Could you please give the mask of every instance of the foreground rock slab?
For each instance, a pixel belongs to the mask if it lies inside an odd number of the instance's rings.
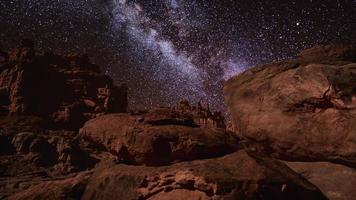
[[[71,177],[63,177],[56,180],[45,180],[31,187],[26,190],[20,192],[13,195],[8,198],[10,200],[25,200],[48,199],[59,200],[64,199],[80,199],[83,194],[85,187],[90,176],[92,172],[83,172]]]
[[[345,166],[331,163],[327,162],[285,162],[290,168],[299,173],[309,181],[314,184],[331,200],[350,200],[356,198],[356,192],[355,188],[356,184],[356,170]]]
[[[95,199],[99,200],[112,199],[146,199],[153,200],[172,199],[176,200],[189,199],[257,199],[326,199],[318,189],[280,162],[267,158],[253,157],[249,156],[244,150],[219,158],[179,163],[170,166],[158,167],[130,166],[122,164],[108,166],[108,164],[98,167],[90,178],[82,199]]]
[[[332,51],[328,45],[324,51],[319,47],[304,54],[312,55],[317,60],[312,60],[304,58],[289,62],[280,62],[254,68],[243,73],[229,80],[225,85],[224,91],[226,102],[230,109],[236,131],[249,142],[258,144],[258,147],[275,156],[282,159],[303,161],[309,160],[320,161],[331,161],[345,164],[356,167],[356,63],[352,63],[352,58],[356,58],[356,54],[344,56],[346,50],[338,51]],[[331,52],[332,62],[326,63],[325,52]]]
[[[92,120],[88,121],[80,131],[80,136],[84,139],[90,141],[95,144],[105,147],[109,151],[118,156],[118,159],[124,162],[132,164],[159,165],[164,165],[180,161],[214,157],[224,155],[232,152],[238,148],[238,143],[237,139],[233,134],[222,129],[210,129],[197,127],[189,123],[179,124],[177,119],[160,119],[155,121],[164,122],[163,125],[152,125],[153,118],[149,112],[147,123],[145,119],[145,115],[141,116],[137,116],[128,114],[115,114],[105,115]]]

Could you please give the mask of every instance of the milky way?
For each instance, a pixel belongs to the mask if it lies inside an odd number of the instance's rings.
[[[130,105],[133,109],[150,107],[160,105],[171,105],[183,97],[195,103],[201,99],[209,103],[216,109],[224,109],[222,93],[223,82],[232,76],[255,65],[292,57],[300,50],[318,43],[340,42],[349,43],[356,40],[356,3],[352,0],[301,0],[297,1],[227,0],[208,0],[204,1],[190,0],[60,0],[0,0],[0,48],[7,49],[16,45],[21,37],[35,38],[39,49],[56,51],[61,53],[76,52],[88,53],[92,57],[94,62],[102,66],[104,71],[117,82],[127,82],[130,88]]]

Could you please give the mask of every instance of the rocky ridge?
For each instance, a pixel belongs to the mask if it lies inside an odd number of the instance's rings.
[[[354,177],[354,168],[327,162],[321,163],[306,162],[318,158],[327,160],[330,151],[328,145],[307,148],[321,148],[321,152],[305,155],[301,154],[312,150],[298,150],[299,155],[286,147],[283,155],[279,150],[278,140],[262,139],[249,134],[249,124],[238,124],[251,119],[242,114],[247,111],[255,112],[254,106],[265,108],[251,99],[254,95],[236,88],[243,86],[250,91],[254,90],[254,78],[278,78],[278,73],[306,65],[310,62],[302,59],[301,64],[284,67],[271,65],[253,69],[245,74],[254,74],[241,80],[238,76],[229,81],[225,89],[228,103],[233,116],[236,133],[226,130],[225,121],[221,114],[212,112],[200,103],[196,106],[192,106],[186,101],[182,100],[174,108],[157,108],[144,112],[127,113],[126,86],[115,86],[110,78],[101,74],[98,66],[91,64],[86,56],[71,55],[37,54],[31,41],[25,40],[19,48],[5,55],[0,63],[0,103],[2,110],[0,117],[0,199],[132,199],[163,200],[202,199],[206,200],[235,199],[350,199],[353,181],[342,183],[337,180],[348,174],[350,178]],[[353,90],[352,79],[346,79],[334,89],[346,88],[340,95],[347,100]],[[273,118],[282,112],[275,112],[276,107],[269,107],[262,117]],[[348,66],[342,74],[328,69],[328,65],[323,67],[329,75],[340,74],[344,77],[348,77]],[[350,65],[350,61],[344,59],[329,61],[341,66]],[[243,106],[245,96],[251,102],[249,109],[244,110],[236,105]],[[53,87],[61,94],[60,99],[51,97]],[[275,132],[260,132],[257,136],[267,133],[263,138],[273,137]],[[305,112],[290,110],[287,115],[291,117]],[[289,157],[300,162],[287,162],[277,159],[285,159]],[[286,105],[278,101],[267,98],[274,105]],[[319,87],[318,79],[308,85]],[[311,134],[315,141],[322,136]],[[48,103],[41,107],[39,101]],[[350,106],[352,99],[343,106]],[[266,127],[277,126],[273,120],[271,125]],[[334,188],[343,184],[343,189]],[[310,100],[319,105],[318,100]],[[51,79],[42,79],[48,75]],[[294,135],[291,130],[287,135]],[[239,97],[240,91],[245,94]],[[341,128],[347,127],[344,123]],[[349,112],[347,108],[342,111]]]

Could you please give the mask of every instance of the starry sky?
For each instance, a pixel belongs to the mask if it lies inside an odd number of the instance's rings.
[[[210,104],[212,108],[225,111],[222,93],[223,82],[233,76],[255,65],[293,57],[301,50],[320,43],[350,43],[356,41],[356,0],[250,0],[96,0],[0,0],[0,48],[6,50],[17,45],[20,38],[33,38],[37,44],[37,48],[62,53],[77,52],[89,54],[93,61],[101,66],[104,72],[112,77],[117,83],[126,82],[129,87],[129,100],[131,109],[144,109],[160,105],[165,106],[173,105],[178,100],[184,98],[194,102],[201,100]]]

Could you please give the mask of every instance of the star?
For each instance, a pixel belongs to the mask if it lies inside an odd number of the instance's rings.
[[[102,71],[111,76],[116,83],[126,82],[129,87],[129,105],[131,109],[147,109],[154,105],[170,106],[183,97],[194,103],[203,98],[213,109],[226,111],[222,92],[224,81],[256,65],[294,57],[300,50],[319,43],[333,42],[352,43],[355,32],[355,25],[352,19],[356,19],[355,0],[333,1],[261,1],[257,0],[245,1],[218,0],[220,1],[203,0],[85,0],[68,1],[34,0],[10,0],[0,2],[0,26],[2,30],[0,34],[0,48],[7,50],[16,46],[21,37],[31,37],[37,42],[37,49],[65,54],[72,52],[88,53],[94,62],[102,67]]]

